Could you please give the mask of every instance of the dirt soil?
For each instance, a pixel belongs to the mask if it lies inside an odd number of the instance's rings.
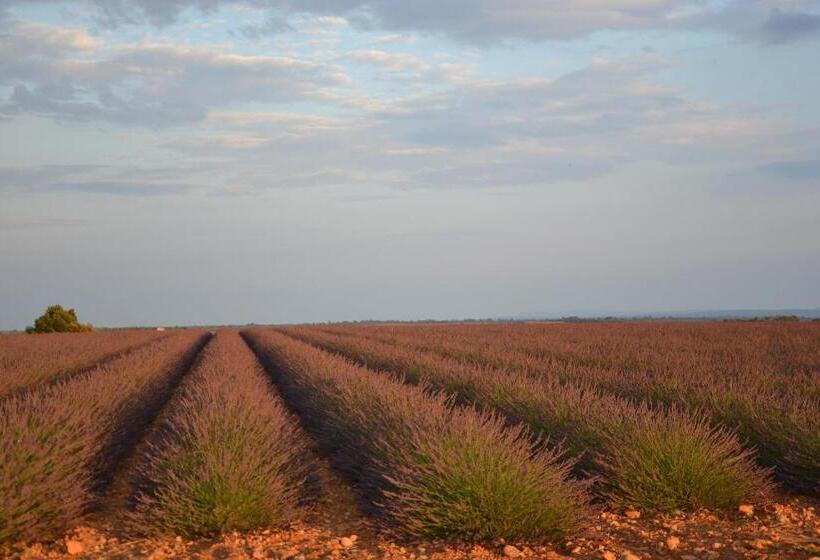
[[[554,546],[498,542],[477,544],[430,541],[416,542],[395,540],[375,530],[366,517],[360,514],[347,487],[331,478],[322,482],[329,490],[303,521],[280,531],[265,531],[247,534],[229,534],[216,539],[193,541],[175,537],[133,540],[119,534],[116,527],[100,522],[77,528],[63,538],[49,543],[22,543],[0,551],[2,558],[26,559],[95,558],[114,560],[137,558],[156,560],[187,558],[222,560],[245,559],[306,560],[377,559],[443,560],[513,558],[631,560],[658,558],[687,560],[751,558],[762,559],[820,559],[820,521],[817,502],[801,498],[780,499],[763,506],[741,506],[737,512],[717,515],[706,511],[690,514],[647,516],[638,511],[600,511],[581,532]]]

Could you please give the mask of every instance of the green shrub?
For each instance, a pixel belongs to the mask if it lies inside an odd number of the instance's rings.
[[[36,319],[33,326],[27,327],[26,331],[30,334],[41,333],[66,332],[88,332],[93,330],[92,325],[80,323],[77,317],[74,309],[65,309],[59,305],[52,305],[47,308],[43,315]]]

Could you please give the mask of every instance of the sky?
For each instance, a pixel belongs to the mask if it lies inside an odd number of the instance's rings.
[[[820,307],[820,0],[0,0],[0,329],[24,328],[51,303],[76,308],[81,320],[107,326],[310,322],[374,319],[446,319],[699,309]]]

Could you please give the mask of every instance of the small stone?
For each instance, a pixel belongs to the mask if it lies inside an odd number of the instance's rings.
[[[354,546],[355,542],[356,541],[349,537],[342,537],[339,542],[342,547],[346,548],[350,548]]]
[[[603,560],[617,560],[616,554],[610,551],[604,551],[601,556]]]
[[[215,560],[226,560],[230,557],[232,553],[232,549],[230,547],[223,545],[219,544],[214,546],[210,549],[211,558]]]
[[[771,542],[766,540],[760,539],[756,539],[749,544],[754,548],[758,550],[761,550],[765,548],[771,544]]]
[[[621,560],[641,560],[640,557],[633,553],[629,551],[623,551],[620,556]]]
[[[681,542],[679,538],[674,536],[670,536],[666,541],[666,545],[668,549],[673,551],[679,548]]]
[[[82,542],[75,540],[66,540],[66,550],[69,555],[77,555],[81,554],[86,550]]]
[[[696,556],[692,555],[681,555],[681,560],[698,560]]]
[[[26,560],[39,560],[46,555],[44,548],[42,544],[37,543],[32,545],[24,550],[21,555],[21,559]]]
[[[752,516],[754,513],[754,506],[750,504],[742,504],[738,507],[738,511],[742,514],[746,516]]]
[[[514,546],[510,545],[505,545],[503,549],[503,555],[508,558],[518,558],[522,556],[522,552]]]
[[[625,511],[625,516],[630,519],[638,519],[641,517],[641,513],[639,511],[632,509]]]

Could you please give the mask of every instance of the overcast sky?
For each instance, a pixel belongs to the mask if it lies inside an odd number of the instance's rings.
[[[109,326],[135,325],[486,317],[518,314],[820,306],[820,0],[0,0],[0,329],[22,328],[52,302],[76,308],[81,319]]]

